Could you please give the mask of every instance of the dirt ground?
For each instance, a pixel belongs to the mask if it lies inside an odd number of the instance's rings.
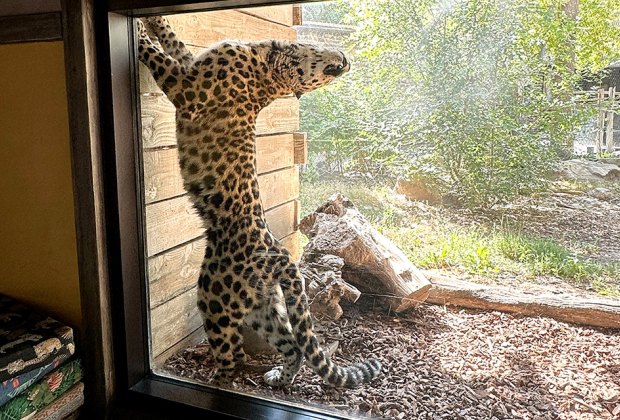
[[[263,355],[252,358],[232,385],[236,391],[329,408],[358,417],[368,416],[395,419],[620,419],[620,333],[574,326],[546,318],[522,318],[496,312],[478,312],[448,309],[440,306],[424,305],[404,315],[395,316],[365,300],[353,306],[345,306],[345,315],[338,321],[317,322],[316,330],[329,346],[338,345],[333,357],[337,363],[351,363],[370,356],[378,357],[383,365],[383,373],[372,384],[351,390],[329,388],[305,366],[290,390],[272,389],[262,381],[262,374],[276,363],[277,357]],[[165,365],[165,370],[180,376],[206,382],[212,373],[213,363],[208,345],[199,345],[187,349],[170,358]]]
[[[511,220],[520,225],[526,232],[536,236],[556,239],[564,245],[579,252],[584,256],[596,262],[604,263],[617,262],[620,258],[620,191],[606,189],[608,193],[597,193],[595,187],[588,191],[582,191],[566,189],[562,189],[529,197],[523,197],[514,204],[496,208],[489,216],[497,219]]]

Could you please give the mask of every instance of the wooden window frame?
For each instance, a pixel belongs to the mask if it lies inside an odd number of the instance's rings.
[[[172,0],[110,0],[106,3],[93,0],[63,0],[62,6],[73,174],[84,337],[82,343],[85,372],[86,395],[85,418],[123,418],[147,415],[151,418],[216,413],[221,417],[281,419],[316,418],[325,419],[346,417],[183,382],[156,375],[151,370],[149,361],[146,280],[145,234],[141,158],[137,65],[133,16],[297,3],[303,1],[277,0],[218,0],[197,2]]]
[[[63,39],[62,32],[61,13],[56,11],[49,12],[21,15],[0,16],[0,44],[31,42],[58,41]]]

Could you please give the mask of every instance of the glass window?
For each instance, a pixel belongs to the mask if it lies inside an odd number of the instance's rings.
[[[548,318],[521,318],[501,313],[511,304],[529,306],[531,297],[552,307],[558,299],[590,306],[604,301],[614,306],[620,293],[620,210],[620,118],[617,114],[620,91],[620,6],[614,2],[513,0],[507,1],[376,1],[353,0],[167,15],[167,23],[153,18],[143,21],[149,42],[140,43],[139,79],[151,366],[156,374],[304,407],[347,415],[404,419],[454,416],[448,418],[568,418],[594,412],[611,418],[620,390],[610,365],[619,363],[617,335],[573,326]],[[441,305],[446,303],[489,310],[475,313]],[[228,367],[246,362],[228,381]],[[353,389],[325,386],[323,379],[336,385],[361,385]],[[584,371],[596,371],[596,384]],[[308,299],[298,298],[302,284]]]

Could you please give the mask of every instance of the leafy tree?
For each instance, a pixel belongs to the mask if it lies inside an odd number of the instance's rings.
[[[337,2],[335,14],[343,23],[356,26],[358,30],[347,42],[348,49],[355,52],[352,73],[330,87],[302,99],[303,125],[313,141],[311,152],[322,157],[330,169],[345,173],[357,172],[378,176],[422,176],[433,180],[442,192],[452,194],[468,204],[488,206],[545,185],[545,173],[549,166],[571,147],[573,131],[594,111],[575,94],[577,83],[584,72],[596,72],[620,55],[620,26],[612,19],[619,15],[620,5],[612,0],[353,0]]]

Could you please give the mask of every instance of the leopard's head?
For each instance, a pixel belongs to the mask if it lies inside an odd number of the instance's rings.
[[[272,40],[261,42],[256,45],[259,54],[269,69],[270,78],[279,88],[279,96],[294,94],[299,98],[302,94],[310,92],[327,84],[350,70],[350,62],[342,52],[336,49],[302,43]]]

